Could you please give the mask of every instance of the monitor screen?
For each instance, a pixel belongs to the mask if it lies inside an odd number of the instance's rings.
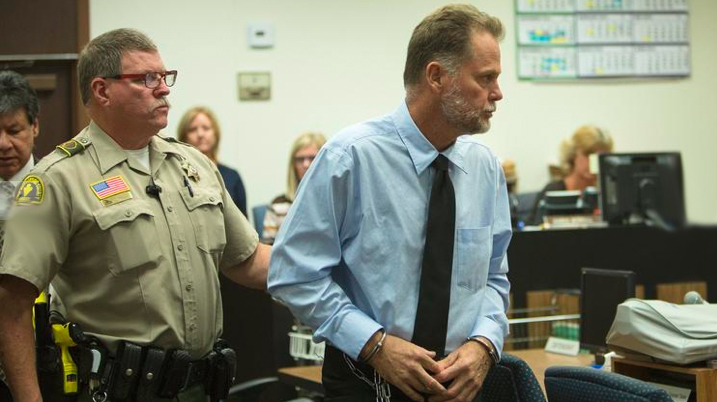
[[[581,312],[580,327],[580,347],[595,353],[606,352],[606,337],[615,317],[617,305],[634,296],[635,290],[635,274],[631,271],[583,268],[581,276],[581,289],[580,308]]]
[[[647,223],[667,228],[683,226],[686,220],[685,215],[683,181],[681,158],[679,153],[605,153],[599,155],[600,192],[600,205],[604,221],[614,224]]]

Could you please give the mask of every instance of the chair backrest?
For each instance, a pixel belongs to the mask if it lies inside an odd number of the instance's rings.
[[[500,363],[493,367],[486,377],[478,401],[483,402],[547,402],[539,383],[532,370],[525,361],[516,356],[507,353],[503,353]]]
[[[263,224],[264,220],[264,216],[268,207],[269,206],[265,204],[261,204],[252,208],[252,216],[255,228],[257,232],[260,239],[262,238]]]
[[[530,224],[533,222],[528,222],[531,216],[535,202],[540,192],[527,192],[525,193],[520,193],[516,194],[517,202],[517,219],[526,223],[526,224]]]
[[[549,402],[674,402],[667,392],[649,383],[622,375],[586,367],[571,367],[555,366],[547,369],[545,373],[545,386]]]

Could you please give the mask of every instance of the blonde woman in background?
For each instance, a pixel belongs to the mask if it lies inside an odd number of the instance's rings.
[[[309,132],[299,136],[294,142],[292,146],[288,165],[286,193],[276,197],[268,208],[264,218],[262,234],[263,241],[269,243],[273,243],[279,228],[285,217],[294,199],[299,183],[308,170],[311,164],[321,148],[326,142],[325,138],[322,134]]]
[[[559,180],[548,183],[539,194],[533,207],[533,212],[529,221],[536,225],[542,223],[542,213],[539,208],[540,202],[548,191],[557,191],[574,190],[583,191],[588,187],[596,186],[596,175],[590,171],[590,155],[605,152],[613,152],[613,139],[600,128],[593,125],[585,125],[578,128],[570,138],[563,141],[560,148],[560,162],[563,178]]]
[[[191,144],[208,157],[216,164],[231,198],[244,215],[247,216],[247,209],[246,192],[241,177],[237,171],[217,162],[217,154],[221,136],[221,130],[217,119],[213,112],[208,108],[203,106],[195,106],[185,112],[180,121],[177,134],[177,138],[181,141]]]

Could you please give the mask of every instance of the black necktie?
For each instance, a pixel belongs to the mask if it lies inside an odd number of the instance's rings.
[[[428,350],[435,351],[441,358],[444,354],[449,312],[456,209],[454,188],[450,179],[448,169],[449,162],[445,156],[439,154],[432,164],[436,170],[432,186],[429,204],[424,251],[422,266],[418,305],[412,342]]]

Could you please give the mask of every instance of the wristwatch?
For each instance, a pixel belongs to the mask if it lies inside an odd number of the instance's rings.
[[[473,341],[483,346],[486,350],[494,365],[498,363],[500,359],[491,341],[490,341],[484,337],[480,336],[471,337],[466,340],[469,341]]]

